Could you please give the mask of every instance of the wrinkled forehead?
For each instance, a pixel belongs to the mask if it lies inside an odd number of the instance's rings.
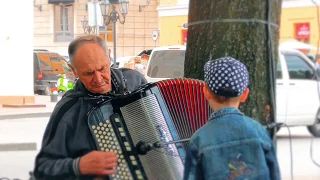
[[[107,55],[107,50],[98,45],[94,43],[87,43],[78,47],[74,55],[74,61],[75,65],[88,64],[93,64],[110,63],[109,57]]]

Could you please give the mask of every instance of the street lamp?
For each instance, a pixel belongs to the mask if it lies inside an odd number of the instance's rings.
[[[81,20],[81,24],[83,29],[86,34],[96,33],[95,32],[95,27],[91,26],[88,25],[88,19],[84,16]]]
[[[114,65],[116,62],[116,22],[119,20],[120,23],[123,24],[125,23],[125,19],[128,12],[129,2],[128,0],[106,0],[100,4],[102,16],[103,16],[104,24],[106,27],[111,21],[113,24],[113,30],[114,56]],[[121,9],[119,14],[116,9],[116,5],[119,5],[120,3]],[[111,8],[111,13],[110,11]],[[122,14],[122,19],[121,17]]]

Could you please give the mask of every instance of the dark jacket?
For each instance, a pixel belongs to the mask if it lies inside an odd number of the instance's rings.
[[[89,130],[87,122],[87,113],[101,99],[93,97],[98,95],[97,94],[93,94],[88,91],[80,81],[77,82],[73,90],[69,90],[57,104],[53,111],[43,137],[42,146],[40,151],[36,158],[35,164],[34,175],[37,179],[43,179],[47,180],[56,179],[93,179],[93,177],[87,176],[86,177],[82,176],[81,177],[76,175],[78,170],[75,162],[79,160],[79,158],[92,151],[97,150]],[[138,72],[130,69],[126,69],[123,72],[123,76],[126,81],[126,86],[129,91],[133,91],[143,84],[147,83],[146,79]],[[120,71],[116,69],[112,69],[113,89],[114,93],[119,93],[121,84],[122,84],[120,75],[121,75]]]

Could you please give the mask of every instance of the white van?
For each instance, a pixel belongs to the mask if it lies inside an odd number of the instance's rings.
[[[148,64],[146,69],[146,73],[145,77],[148,81],[149,82],[153,82],[162,80],[170,78],[182,78],[184,73],[184,65],[186,46],[165,46],[167,47],[162,47],[154,48],[151,53],[149,59]]]
[[[313,62],[307,57],[299,51],[291,49],[281,49],[279,55],[279,60],[277,64],[276,78],[276,98],[277,118],[277,122],[284,123],[290,126],[307,126],[308,130],[313,136],[320,137],[320,114],[319,110],[320,104],[320,97],[317,77]],[[168,46],[162,47],[154,48],[151,54],[146,71],[147,72],[145,76],[148,82],[154,82],[171,78],[182,78],[184,73],[184,63],[186,46]]]

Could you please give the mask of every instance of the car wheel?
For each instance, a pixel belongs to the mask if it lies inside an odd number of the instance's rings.
[[[310,126],[307,127],[308,131],[315,137],[320,137],[320,119],[317,117],[314,124]]]

